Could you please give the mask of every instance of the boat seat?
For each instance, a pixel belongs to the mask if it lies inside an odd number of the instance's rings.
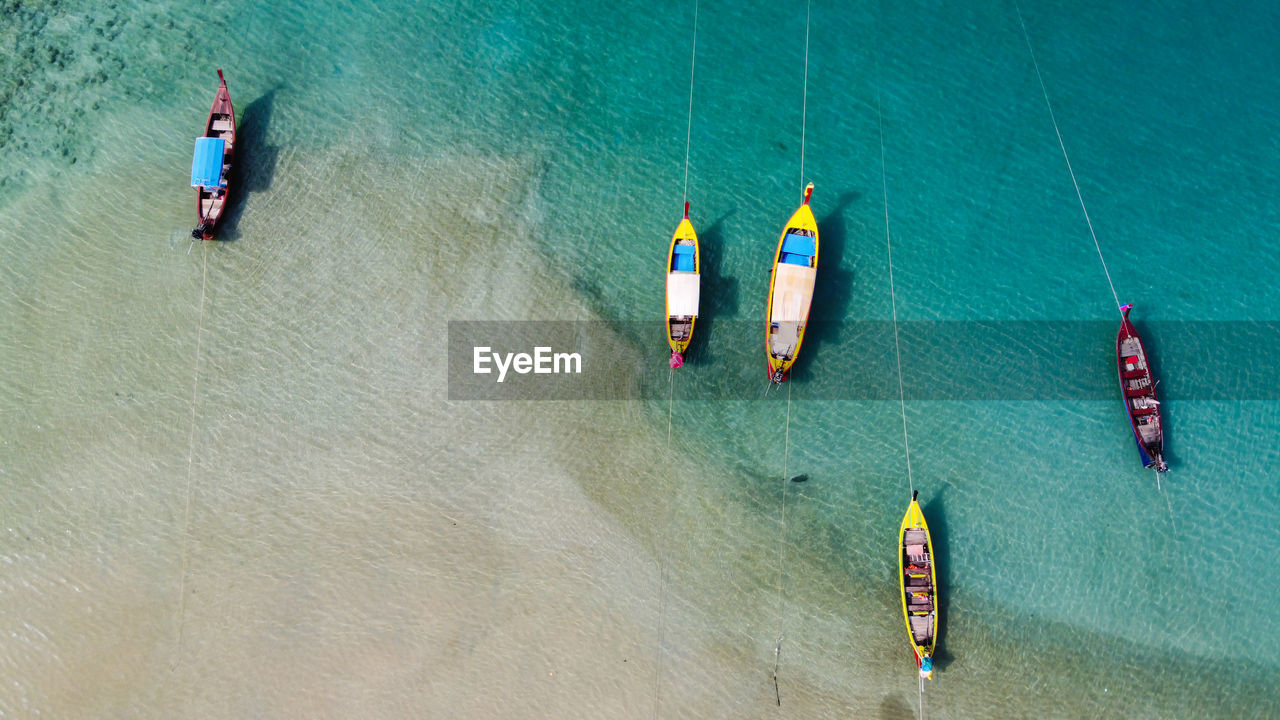
[[[1150,389],[1146,387],[1140,388],[1126,388],[1126,396],[1132,398],[1150,395]]]
[[[933,615],[927,615],[921,616],[911,615],[910,622],[914,639],[918,642],[923,642],[928,640],[933,635]]]
[[[923,544],[908,544],[906,547],[907,556],[923,556],[925,552]]]
[[[929,558],[926,554],[914,555],[908,554],[908,562],[917,566],[923,569],[928,569],[929,563]]]
[[[693,272],[695,269],[695,251],[693,246],[677,244],[674,248],[673,255],[673,262],[672,271],[683,272]]]
[[[1138,378],[1145,377],[1146,373],[1145,369],[1137,369],[1129,371],[1125,371],[1122,376],[1126,379],[1133,379]]]
[[[231,121],[224,119],[215,119],[211,126],[211,129],[216,132],[230,132],[234,130],[234,126]]]
[[[784,237],[781,249],[783,253],[812,257],[816,254],[815,249],[815,238],[792,231],[787,233]]]

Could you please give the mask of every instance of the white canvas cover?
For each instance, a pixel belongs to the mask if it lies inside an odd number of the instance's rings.
[[[697,316],[700,296],[700,274],[691,272],[673,272],[667,274],[667,303],[669,316],[673,317],[684,316]]]
[[[777,267],[770,318],[770,322],[801,321],[806,320],[811,303],[816,275],[815,268],[780,263]]]

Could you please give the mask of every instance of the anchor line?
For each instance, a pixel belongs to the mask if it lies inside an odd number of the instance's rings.
[[[686,153],[684,167],[684,195],[683,199],[687,204],[687,199],[691,134],[693,99],[694,81],[696,66],[696,42],[697,36],[698,2],[695,0],[693,24],[689,97],[688,106],[688,116],[686,140]]]
[[[791,404],[791,384],[788,383],[786,414],[784,424],[784,459],[783,466],[780,523],[780,539],[778,551],[778,563],[777,586],[779,623],[781,624],[784,614],[785,602],[784,585],[787,539],[787,490],[789,482],[788,472],[789,452],[789,435]],[[778,635],[775,647],[775,661],[773,671],[773,679],[777,703],[780,707],[780,692],[778,688],[778,665],[782,635]]]
[[[879,134],[885,230],[891,300],[892,320],[900,404],[907,472],[910,488],[914,494],[914,484],[910,456],[908,426],[905,408],[905,395],[901,357],[899,331],[896,310],[896,292],[894,282],[891,239],[887,195],[887,182],[885,164],[885,150],[880,91],[877,87],[877,110]]]
[[[659,567],[659,622],[658,641],[655,651],[656,658],[654,684],[654,704],[653,717],[658,719],[660,709],[663,648],[665,641],[666,579],[667,565],[663,553],[660,550],[657,554]],[[674,394],[674,372],[672,368],[669,372],[668,421],[666,448],[666,456],[670,458]],[[672,515],[674,504],[669,502],[666,525],[668,535],[672,522]],[[667,477],[669,484],[671,479],[671,464],[667,462]]]
[[[780,613],[785,562],[786,532],[786,508],[788,477],[789,441],[789,426],[791,406],[791,387],[788,383],[786,418],[784,424],[784,459],[782,479],[782,494],[781,519],[782,541],[779,547],[779,563],[778,582]]]
[[[925,710],[924,687],[924,678],[920,678],[919,685],[919,693],[918,697],[919,705],[919,714],[920,720],[925,720]]]
[[[189,426],[187,476],[182,538],[178,618],[178,634],[176,648],[180,662],[185,623],[185,583],[188,561],[189,532],[193,478],[193,464],[198,392],[198,386],[203,328],[203,318],[207,281],[207,244],[202,241],[202,268],[197,330],[197,341],[194,364],[191,407],[191,417]]]
[[[1120,301],[1102,251],[1069,157],[1047,90],[1029,35],[1019,4],[1014,0],[1015,7],[1020,25],[1033,65],[1051,121],[1080,205],[1092,240],[1118,311],[1123,315]]]
[[[805,155],[805,142],[807,114],[807,82],[809,59],[810,22],[811,14],[811,0],[806,4],[806,26],[804,60],[804,74],[802,104],[800,183],[802,190],[806,186],[804,173]]]
[[[777,584],[779,623],[781,624],[785,607],[784,584],[787,536],[786,513],[788,477],[790,414],[791,410],[791,384],[788,383],[786,418],[784,426],[784,460],[783,464],[780,524],[780,535]],[[800,173],[801,187],[805,186],[804,175],[807,110],[807,88],[811,18],[811,0],[806,5],[806,17],[802,103]],[[780,692],[778,682],[778,668],[782,635],[779,634],[775,646],[775,659],[772,676],[777,704],[781,705]]]
[[[877,61],[877,84],[876,99],[878,134],[879,137],[886,248],[891,302],[891,312],[900,406],[903,434],[904,452],[909,485],[914,500],[915,495],[913,475],[910,454],[908,424],[905,406],[905,393],[901,358],[900,339],[896,306],[896,289],[895,285],[887,188],[886,154],[884,136],[881,91],[879,84],[879,65]],[[920,676],[918,691],[919,719],[925,720],[924,678]]]
[[[694,82],[696,74],[697,26],[699,7],[699,1],[695,0],[691,48],[690,78],[686,134],[686,151],[684,163],[684,178],[683,199],[687,216],[688,200],[688,185],[690,158]],[[659,716],[661,689],[662,661],[662,649],[665,641],[666,571],[666,564],[663,560],[663,555],[659,551],[659,636],[656,651],[657,659],[654,682],[655,686],[654,713],[655,719]],[[666,447],[667,455],[670,455],[674,393],[674,368],[669,373],[668,421]],[[671,524],[671,509],[669,508],[667,522],[668,530]],[[670,466],[668,462],[668,481],[670,481]]]

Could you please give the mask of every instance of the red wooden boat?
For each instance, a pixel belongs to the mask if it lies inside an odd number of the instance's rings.
[[[1163,458],[1163,428],[1160,405],[1157,399],[1151,365],[1141,340],[1129,318],[1132,305],[1121,307],[1122,323],[1118,332],[1116,346],[1119,382],[1135,439],[1144,467],[1153,468],[1158,472],[1165,472],[1168,468]]]
[[[197,226],[192,233],[193,238],[210,240],[215,237],[216,227],[227,207],[229,190],[228,179],[232,166],[236,135],[235,114],[222,71],[217,69],[220,82],[202,137],[197,139],[195,156],[193,160],[192,184],[197,194]],[[221,162],[215,157],[221,145]]]

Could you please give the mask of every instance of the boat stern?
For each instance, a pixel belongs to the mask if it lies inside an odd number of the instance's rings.
[[[780,384],[788,380],[791,366],[794,364],[794,360],[789,361],[778,358],[771,354],[767,354],[766,371],[768,379],[775,384]]]

